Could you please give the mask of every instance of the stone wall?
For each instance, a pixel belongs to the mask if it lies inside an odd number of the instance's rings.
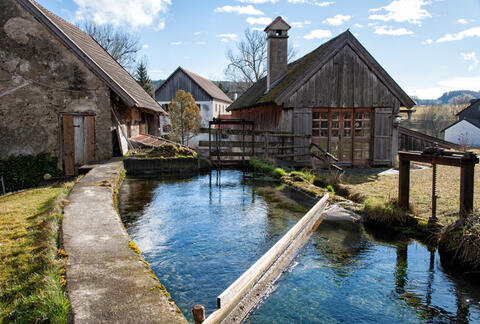
[[[0,5],[0,94],[28,83],[25,87],[0,97],[0,160],[12,155],[35,154],[42,152],[51,152],[59,157],[59,167],[62,168],[61,145],[61,130],[60,117],[61,113],[86,113],[95,114],[95,159],[105,159],[112,156],[112,137],[111,133],[112,119],[110,108],[110,89],[95,75],[43,25],[36,20],[21,4],[14,0],[1,0]]]

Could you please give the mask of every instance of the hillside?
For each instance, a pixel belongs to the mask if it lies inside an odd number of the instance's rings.
[[[443,95],[436,99],[420,99],[414,96],[411,97],[417,104],[422,106],[427,105],[448,105],[452,104],[454,105],[465,104],[469,103],[471,99],[480,98],[480,91],[462,90],[456,90],[454,91],[446,92],[442,94]]]

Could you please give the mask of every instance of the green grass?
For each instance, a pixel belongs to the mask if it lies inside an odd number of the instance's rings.
[[[62,251],[58,249],[59,224],[61,217],[63,202],[74,182],[63,184],[57,184],[29,190],[0,197],[0,322],[35,323],[66,323],[69,307],[69,303],[63,288],[65,281],[64,275],[65,271],[64,266],[65,262]]]

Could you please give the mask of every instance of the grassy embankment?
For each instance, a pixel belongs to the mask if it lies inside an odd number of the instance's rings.
[[[0,198],[0,322],[37,323],[66,323],[69,309],[69,303],[64,290],[65,280],[64,276],[65,270],[66,254],[58,247],[59,237],[59,226],[62,215],[62,209],[66,197],[73,186],[73,182],[62,184],[56,184],[7,195]]]

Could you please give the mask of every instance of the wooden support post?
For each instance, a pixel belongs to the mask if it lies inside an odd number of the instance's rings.
[[[195,323],[196,324],[202,324],[205,319],[205,307],[199,304],[195,304],[197,305],[194,305],[192,311]]]
[[[400,159],[399,166],[399,203],[400,207],[406,210],[408,210],[409,206],[409,193],[410,171],[410,161],[406,160]]]
[[[268,158],[268,149],[269,151],[268,142],[268,132],[265,132],[264,135],[264,157],[266,161]]]
[[[245,121],[243,121],[242,124],[242,153],[243,151],[242,158],[242,163],[244,163],[245,157]]]
[[[209,122],[208,135],[209,133],[209,157],[211,161],[211,152],[212,154],[211,149],[211,122]]]
[[[474,171],[475,163],[462,163],[461,169],[460,184],[460,216],[464,217],[473,210],[474,185]]]

